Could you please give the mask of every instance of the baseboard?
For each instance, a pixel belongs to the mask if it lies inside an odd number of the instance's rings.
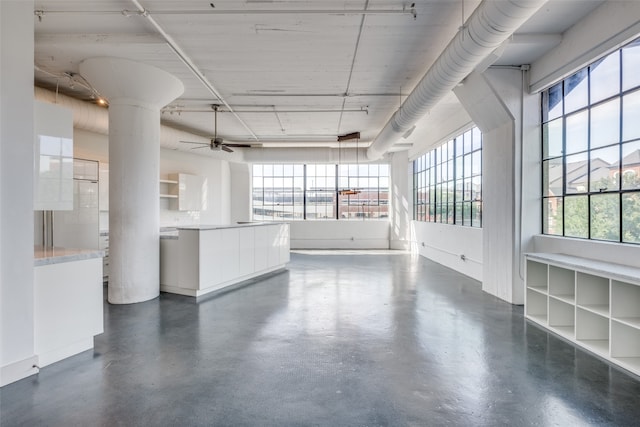
[[[406,251],[411,250],[411,242],[407,240],[390,240],[390,249],[395,250],[402,250]]]
[[[91,336],[66,345],[64,347],[51,350],[39,354],[39,367],[41,368],[75,355],[94,348],[94,340],[93,336]]]
[[[4,386],[35,374],[39,372],[38,366],[38,357],[35,355],[26,359],[0,367],[0,387]]]

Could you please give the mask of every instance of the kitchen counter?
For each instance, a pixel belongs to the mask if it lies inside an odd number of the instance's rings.
[[[240,228],[251,227],[268,226],[282,224],[287,224],[282,222],[243,222],[239,223],[220,225],[210,225],[206,224],[202,225],[182,226],[176,227],[177,230],[212,230],[225,229]]]
[[[50,247],[34,246],[34,266],[39,266],[76,261],[97,258],[101,258],[105,255],[103,250],[87,249],[76,249],[56,247]]]
[[[35,352],[38,357],[38,366],[43,367],[81,352],[92,349],[94,345],[94,336],[103,332],[103,295],[102,266],[104,251],[92,249],[49,248],[34,247],[34,344]]]
[[[161,233],[160,246],[160,291],[198,297],[259,276],[283,269],[289,261],[289,223],[270,222],[223,225],[208,225],[178,226],[176,232]]]

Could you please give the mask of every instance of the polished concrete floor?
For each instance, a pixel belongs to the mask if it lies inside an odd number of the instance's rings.
[[[529,426],[640,425],[640,381],[525,321],[522,307],[512,306],[481,292],[479,283],[427,260],[405,254],[334,255],[330,252],[314,253],[293,254],[288,271],[197,304],[189,298],[166,294],[153,301],[129,306],[106,306],[105,333],[95,339],[95,351],[90,351],[42,369],[38,375],[0,389],[0,426],[441,426]]]

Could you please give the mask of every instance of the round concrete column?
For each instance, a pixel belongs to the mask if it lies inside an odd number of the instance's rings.
[[[155,67],[119,58],[91,58],[80,63],[80,74],[109,100],[109,238],[109,269],[108,302],[116,304],[126,304],[151,300],[159,295],[159,171],[160,137],[160,109],[183,93],[185,87],[177,78]]]

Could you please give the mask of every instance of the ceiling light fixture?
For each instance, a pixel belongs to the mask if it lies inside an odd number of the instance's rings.
[[[359,155],[358,144],[360,137],[360,132],[353,132],[348,134],[340,135],[336,138],[339,144],[339,165],[341,160],[340,149],[341,145],[340,142],[348,140],[356,139],[356,167],[359,171]],[[349,188],[347,189],[339,190],[338,193],[339,196],[348,196],[360,194],[360,190],[353,188]]]

